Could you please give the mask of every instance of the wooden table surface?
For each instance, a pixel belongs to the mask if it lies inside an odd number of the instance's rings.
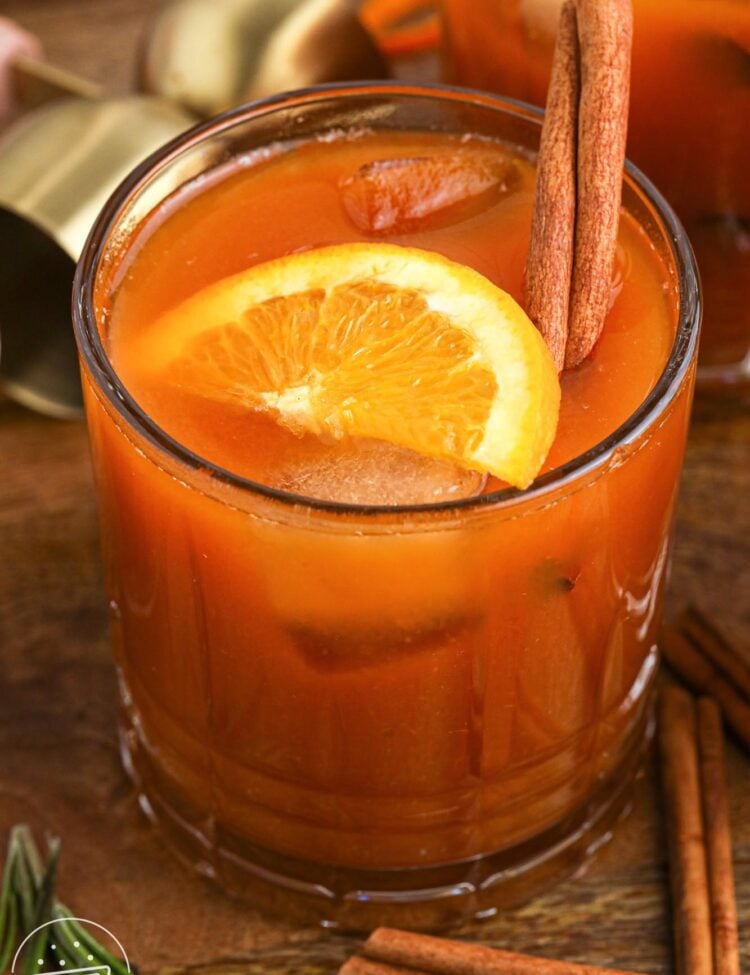
[[[14,822],[27,821],[40,839],[47,833],[63,837],[59,894],[71,909],[112,929],[143,972],[332,972],[356,942],[313,929],[299,929],[260,917],[250,906],[233,901],[174,861],[138,811],[118,759],[115,730],[116,690],[106,628],[93,489],[84,424],[43,419],[7,402],[0,402],[0,803],[0,837]],[[664,838],[652,759],[636,790],[633,812],[586,872],[526,906],[479,925],[465,926],[459,933],[513,949],[655,973],[672,970]],[[748,404],[699,402],[691,432],[684,476],[669,600],[672,608],[693,600],[715,617],[739,646],[750,648],[750,412]],[[146,0],[3,0],[0,10],[41,35],[51,61],[100,80],[111,90],[124,90],[131,83],[136,42],[155,3]],[[744,962],[750,969],[750,759],[732,745],[729,756],[736,873]]]

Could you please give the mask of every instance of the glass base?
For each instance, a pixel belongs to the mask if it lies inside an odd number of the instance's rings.
[[[289,921],[351,931],[370,930],[380,925],[426,930],[439,929],[465,920],[491,917],[502,909],[517,906],[581,870],[612,834],[615,824],[629,811],[633,784],[652,731],[651,708],[647,708],[631,735],[630,743],[619,765],[595,789],[587,803],[530,840],[501,852],[430,868],[386,870],[359,870],[297,859],[261,848],[231,833],[211,818],[196,819],[195,812],[160,784],[160,776],[134,731],[123,726],[121,740],[123,762],[136,787],[142,811],[155,823],[173,851],[195,871],[218,882],[227,892],[251,901],[256,908]]]

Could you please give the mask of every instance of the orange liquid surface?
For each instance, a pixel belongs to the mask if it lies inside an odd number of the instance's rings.
[[[628,156],[651,178],[675,208],[692,239],[701,273],[706,305],[701,361],[710,366],[737,366],[750,348],[750,181],[747,176],[750,145],[750,4],[741,0],[634,0],[634,35]],[[442,0],[446,25],[448,73],[453,81],[544,105],[546,98],[556,22],[556,5],[534,0]]]
[[[533,195],[533,168],[526,159],[516,156],[513,188],[495,204],[443,226],[375,237],[362,232],[348,219],[339,185],[369,161],[398,157],[413,158],[446,151],[452,144],[442,136],[366,136],[343,142],[309,144],[268,164],[239,171],[174,210],[167,219],[142,228],[144,239],[135,259],[129,260],[114,301],[109,337],[114,366],[135,398],[166,431],[201,456],[247,478],[274,484],[274,471],[294,458],[309,457],[311,464],[331,451],[314,436],[300,438],[280,428],[273,418],[216,403],[170,384],[156,386],[139,372],[139,363],[128,356],[129,338],[153,327],[159,315],[202,287],[256,263],[310,247],[358,240],[379,239],[438,251],[453,260],[474,267],[520,301]],[[599,443],[631,415],[653,387],[666,362],[675,333],[673,284],[645,235],[631,218],[624,216],[613,289],[613,304],[603,335],[593,355],[578,370],[562,375],[563,398],[558,434],[544,469],[555,467]],[[467,151],[468,145],[456,139],[451,146]],[[476,141],[477,152],[486,152],[486,143]]]
[[[127,747],[150,803],[200,837],[209,858],[227,846],[252,861],[260,848],[273,869],[299,877],[291,863],[324,863],[371,871],[452,863],[529,843],[581,812],[595,791],[609,789],[640,741],[651,675],[673,510],[691,397],[689,381],[655,426],[631,443],[617,465],[537,504],[444,520],[439,516],[397,522],[290,512],[171,463],[120,422],[88,383],[88,414],[98,482],[114,643],[124,683]],[[144,222],[99,280],[99,317],[115,367],[138,402],[171,434],[202,456],[247,477],[271,480],[285,456],[333,449],[285,432],[269,418],[210,402],[168,385],[150,386],[128,354],[128,339],[154,326],[160,314],[200,288],[251,264],[308,247],[365,239],[341,205],[340,181],[371,160],[428,155],[455,149],[454,138],[406,133],[313,142],[182,195]],[[642,230],[628,214],[622,220],[612,306],[602,338],[589,361],[564,377],[561,422],[548,467],[569,459],[608,436],[644,400],[666,363],[677,319],[674,280]],[[519,155],[513,190],[387,237],[464,261],[519,297],[530,222],[533,168]]]

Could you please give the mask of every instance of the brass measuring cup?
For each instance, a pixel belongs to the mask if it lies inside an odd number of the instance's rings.
[[[39,105],[10,124],[0,136],[0,389],[5,395],[43,413],[61,417],[81,416],[82,404],[78,365],[70,318],[70,297],[75,265],[96,214],[119,181],[145,156],[192,124],[193,116],[187,110],[160,99],[139,95],[105,99],[90,83],[23,56],[13,65],[25,103]]]
[[[209,115],[242,101],[318,82],[388,75],[384,60],[357,17],[358,0],[179,0],[161,6],[146,32],[140,54],[140,86],[150,93],[108,98],[90,82],[41,62],[39,45],[27,34],[12,67],[16,100],[31,110],[11,124],[0,138],[0,391],[30,408],[62,418],[83,414],[77,358],[70,321],[70,295],[75,265],[94,219],[112,190],[132,168],[155,149],[193,124],[197,115]],[[0,29],[16,26],[0,17]]]

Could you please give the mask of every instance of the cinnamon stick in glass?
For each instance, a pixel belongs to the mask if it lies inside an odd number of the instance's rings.
[[[565,0],[561,10],[538,158],[533,221],[525,278],[526,310],[546,341],[559,372],[564,369],[572,276],[576,210],[576,183],[578,108],[580,91],[578,36],[575,0]]]
[[[580,53],[581,94],[579,107],[575,244],[565,368],[574,368],[587,358],[600,335],[611,300],[612,275],[617,242],[627,130],[633,21],[631,0],[578,0],[577,13]]]
[[[612,274],[617,243],[628,113],[632,35],[632,9],[630,0],[565,0],[562,6],[540,146],[535,201],[525,279],[526,309],[546,340],[558,369],[576,367],[590,354],[602,330],[611,299]]]

